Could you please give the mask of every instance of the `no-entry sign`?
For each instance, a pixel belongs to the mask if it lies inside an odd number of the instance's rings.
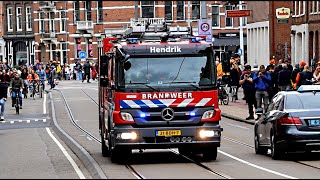
[[[206,40],[207,42],[211,42],[212,40],[212,19],[199,19],[198,22],[198,35],[204,35],[206,36]]]

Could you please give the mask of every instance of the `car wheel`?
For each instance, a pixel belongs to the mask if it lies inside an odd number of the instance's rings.
[[[254,136],[255,146],[255,150],[256,154],[260,154],[263,155],[267,154],[267,148],[261,147],[260,144],[258,135],[255,131],[255,138]]]
[[[213,148],[206,149],[203,153],[203,158],[206,160],[216,160],[217,156],[217,147],[211,147]]]
[[[276,160],[280,160],[282,158],[283,154],[282,150],[279,148],[275,141],[275,137],[273,133],[270,138],[271,140],[271,155],[272,159]]]

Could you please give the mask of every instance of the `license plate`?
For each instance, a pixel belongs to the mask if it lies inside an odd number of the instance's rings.
[[[166,130],[162,131],[156,131],[156,136],[180,136],[181,134],[181,130]]]
[[[312,126],[320,126],[320,120],[309,120],[309,125]]]

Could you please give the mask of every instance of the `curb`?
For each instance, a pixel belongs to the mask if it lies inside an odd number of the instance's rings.
[[[253,122],[240,118],[239,118],[235,116],[230,115],[225,113],[221,113],[221,116],[227,118],[238,121],[253,125],[256,123],[254,122]]]
[[[52,94],[50,91],[49,96],[50,94],[51,109],[48,109],[51,111],[53,123],[53,129],[55,132],[59,137],[78,157],[84,164],[85,168],[86,167],[93,179],[107,179],[107,178],[100,166],[98,164],[87,151],[70,136],[58,125],[56,118],[55,110],[54,105],[52,98]]]

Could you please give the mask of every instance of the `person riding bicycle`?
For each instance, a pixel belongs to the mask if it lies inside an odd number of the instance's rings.
[[[14,77],[11,81],[10,85],[12,89],[12,107],[16,106],[15,105],[16,99],[17,94],[18,94],[20,106],[20,109],[22,109],[22,96],[21,89],[25,88],[24,87],[24,84],[22,79],[18,73],[16,73],[15,72]]]
[[[28,75],[27,80],[28,80],[30,85],[34,85],[37,84],[40,79],[38,75],[36,74],[34,70],[31,70],[31,73]],[[32,97],[32,94],[29,96]],[[37,88],[36,90],[38,90]]]
[[[36,73],[39,77],[41,84],[42,82],[43,88],[44,89],[45,89],[45,85],[46,75],[45,69],[44,71],[42,66],[39,66],[38,71],[37,69]]]

